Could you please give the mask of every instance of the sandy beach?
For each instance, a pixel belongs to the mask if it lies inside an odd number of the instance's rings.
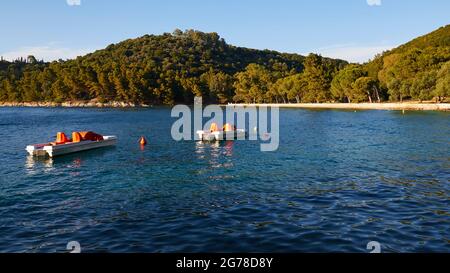
[[[407,102],[401,103],[301,103],[279,104],[228,104],[231,105],[256,106],[278,107],[283,108],[293,108],[316,109],[338,109],[361,110],[411,110],[434,111],[450,111],[450,103],[429,103]]]

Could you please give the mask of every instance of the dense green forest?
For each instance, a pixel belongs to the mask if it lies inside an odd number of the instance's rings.
[[[157,104],[192,103],[194,96],[202,96],[205,101],[213,103],[242,102],[252,103],[273,102],[281,103],[294,102],[360,102],[401,101],[406,99],[423,100],[435,99],[440,100],[450,97],[450,26],[446,26],[428,35],[418,38],[407,44],[378,56],[371,62],[361,65],[323,57],[313,54],[306,56],[280,53],[275,51],[250,49],[228,45],[217,33],[206,33],[190,30],[183,32],[179,30],[161,35],[148,35],[109,46],[105,49],[71,60],[50,62],[37,61],[33,56],[11,62],[0,60],[0,101],[17,102],[58,102],[78,100],[95,100],[99,102],[117,101],[138,103]]]
[[[377,80],[380,88],[386,90],[389,99],[393,101],[401,101],[405,99],[421,100],[429,100],[434,98],[438,100],[443,100],[450,97],[450,24],[431,33],[415,39],[410,42],[376,57],[375,59],[363,66],[363,68],[371,78]]]

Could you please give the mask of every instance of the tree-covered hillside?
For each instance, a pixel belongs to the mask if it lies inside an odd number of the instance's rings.
[[[31,56],[26,60],[18,60],[12,63],[0,61],[0,101],[48,101],[87,100],[96,99],[102,102],[109,101],[118,101],[160,104],[171,104],[177,102],[192,102],[193,96],[202,96],[207,100],[213,102],[225,102],[232,101],[234,94],[234,74],[244,71],[249,64],[255,64],[265,67],[270,73],[274,80],[298,73],[303,70],[304,56],[292,54],[284,54],[273,51],[248,49],[229,45],[215,33],[204,33],[190,30],[185,32],[177,30],[173,34],[149,35],[125,41],[73,60],[48,63],[40,62]],[[328,62],[343,64],[343,61],[328,60]]]
[[[412,48],[425,49],[429,47],[448,47],[450,44],[450,25],[446,25],[428,34],[418,37],[407,43],[391,51],[391,53],[401,53],[406,51]]]
[[[286,103],[291,102],[362,102],[401,101],[406,99],[423,100],[435,99],[440,101],[450,97],[450,26],[446,26],[397,48],[379,55],[372,61],[362,65],[326,58],[313,54],[306,57],[266,50],[256,50],[229,45],[215,33],[206,33],[190,30],[184,32],[177,30],[171,34],[149,35],[121,42],[74,60],[47,63],[37,60],[32,56],[12,62],[0,61],[0,101],[19,102],[29,102],[36,101],[57,102],[77,100],[96,100],[100,102],[116,101],[153,104],[192,103],[194,96],[201,96],[208,102]]]
[[[387,92],[389,99],[393,101],[401,101],[405,99],[422,100],[429,100],[434,98],[437,100],[442,100],[450,97],[450,90],[448,87],[450,83],[450,25],[448,25],[428,34],[417,38],[399,47],[378,56],[372,61],[366,64],[362,67],[371,78],[378,80],[380,87]]]

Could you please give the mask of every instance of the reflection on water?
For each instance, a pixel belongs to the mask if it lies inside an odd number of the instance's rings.
[[[196,153],[198,159],[201,160],[208,159],[209,165],[214,168],[229,167],[233,167],[233,160],[232,162],[233,153],[234,141],[221,141],[207,142],[197,141],[196,144],[196,149],[195,153]]]
[[[235,143],[236,142],[228,140],[230,141],[214,141],[210,142],[198,141],[196,143],[196,153],[203,156],[207,149],[211,152],[211,155],[216,156],[223,154],[227,156],[233,156],[233,148]]]
[[[58,169],[64,169],[73,171],[74,170],[82,167],[85,161],[88,161],[95,158],[102,157],[116,148],[117,147],[103,147],[105,148],[96,149],[62,156],[53,158],[49,157],[39,157],[28,155],[25,162],[25,169],[28,175],[34,175],[40,172],[46,173],[47,172],[52,172]]]
[[[233,156],[233,150],[234,142],[232,141],[227,141],[225,145],[225,155],[231,157]]]
[[[235,177],[226,171],[228,170],[232,170],[234,166],[233,150],[235,143],[234,141],[221,141],[207,142],[197,141],[195,153],[197,162],[205,162],[207,165],[197,173],[207,175],[208,179],[212,181],[229,180]]]
[[[26,157],[25,168],[26,170],[28,175],[32,175],[35,174],[37,169],[41,169],[45,171],[52,171],[53,167],[53,159],[49,157],[36,157],[29,155]]]

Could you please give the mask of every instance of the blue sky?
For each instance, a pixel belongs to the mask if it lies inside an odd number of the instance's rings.
[[[401,44],[444,25],[450,24],[450,1],[446,0],[299,0],[168,0],[161,1],[141,0],[3,0],[0,3],[0,55],[7,59],[33,54],[37,57],[47,60],[72,58],[123,40],[149,34],[160,34],[164,32],[171,32],[175,29],[195,29],[207,32],[217,32],[230,44],[252,48],[267,49],[304,54],[312,52],[332,57],[337,57],[353,61],[365,61],[382,51]]]

